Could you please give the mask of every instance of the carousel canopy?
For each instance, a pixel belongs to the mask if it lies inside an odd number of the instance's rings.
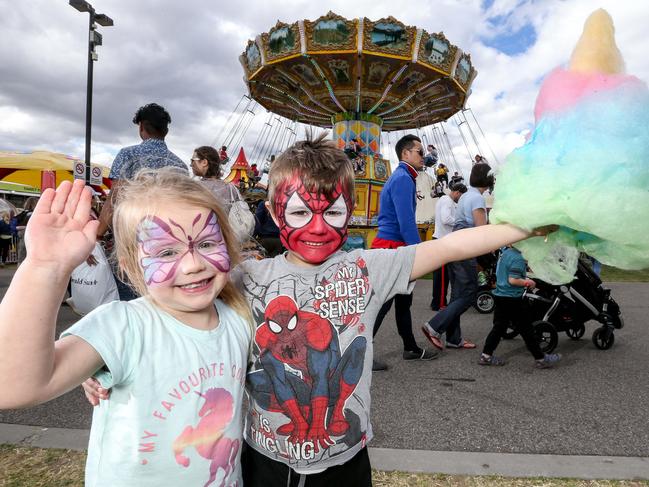
[[[289,24],[279,22],[269,31],[250,41],[240,58],[251,97],[268,110],[294,121],[322,127],[329,127],[342,120],[364,120],[376,123],[385,131],[401,130],[424,126],[446,120],[464,107],[476,72],[471,63],[470,56],[448,41],[443,33],[430,33],[412,26],[407,26],[392,17],[372,21],[367,18],[350,20],[330,12],[314,21],[304,20]]]

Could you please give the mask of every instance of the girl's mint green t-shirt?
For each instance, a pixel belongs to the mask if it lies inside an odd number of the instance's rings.
[[[155,306],[146,297],[127,302],[115,302],[99,307],[70,328],[63,335],[75,335],[86,341],[100,354],[106,366],[96,374],[103,387],[112,388],[110,399],[94,409],[86,469],[86,487],[109,486],[211,485],[242,486],[240,456],[242,444],[242,403],[251,333],[249,325],[235,311],[219,300],[215,301],[221,324],[216,329],[207,331],[190,328]]]

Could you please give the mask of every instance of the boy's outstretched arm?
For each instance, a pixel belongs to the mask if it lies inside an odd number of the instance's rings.
[[[455,231],[440,239],[424,242],[416,246],[415,258],[410,279],[415,280],[449,262],[458,261],[478,256],[515,242],[525,239],[533,235],[533,233],[509,224],[500,224],[494,225],[490,224],[483,226]]]
[[[89,344],[77,337],[68,337],[55,343],[55,328],[57,315],[72,270],[88,256],[94,246],[97,222],[89,221],[91,198],[82,181],[63,182],[56,191],[49,189],[44,192],[35,209],[26,230],[27,257],[16,272],[0,306],[0,391],[0,409],[29,406],[54,398],[79,384],[102,365],[101,357]]]

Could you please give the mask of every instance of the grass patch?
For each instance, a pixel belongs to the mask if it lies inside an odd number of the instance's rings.
[[[649,282],[649,269],[639,270],[624,270],[613,267],[602,265],[601,276],[602,281],[607,282]],[[432,272],[421,277],[420,279],[425,279],[429,280],[432,279]]]
[[[601,273],[601,279],[606,282],[649,282],[649,269],[632,271],[620,269],[603,265]]]
[[[51,449],[31,448],[12,445],[0,445],[0,487],[83,487],[84,471],[86,456],[85,452],[59,449]]]
[[[46,449],[6,445],[0,445],[0,487],[83,487],[84,467],[86,456],[85,452],[59,449]],[[373,486],[378,487],[649,487],[649,481],[595,481],[571,479],[522,478],[509,478],[490,476],[462,476],[418,474],[399,472],[386,472],[373,470]]]

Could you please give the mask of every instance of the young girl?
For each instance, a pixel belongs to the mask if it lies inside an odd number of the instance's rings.
[[[240,460],[242,430],[241,405],[251,335],[250,312],[244,299],[229,281],[229,270],[239,262],[227,221],[217,202],[207,188],[172,169],[142,172],[134,180],[121,186],[114,218],[117,257],[120,267],[142,297],[131,302],[114,302],[96,309],[54,341],[56,316],[71,271],[87,257],[94,245],[97,221],[89,221],[91,198],[82,181],[63,182],[57,191],[45,190],[27,227],[27,258],[16,273],[0,307],[0,391],[0,408],[18,408],[45,402],[69,391],[93,374],[105,388],[112,387],[112,397],[94,410],[86,470],[86,486],[211,485],[242,486]],[[24,306],[25,296],[29,296],[35,306]]]

